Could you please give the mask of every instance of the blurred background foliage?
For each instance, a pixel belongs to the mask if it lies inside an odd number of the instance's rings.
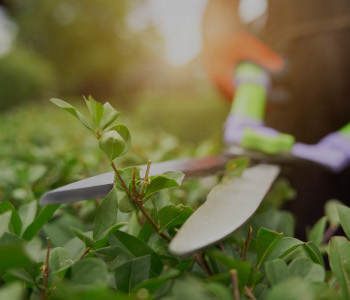
[[[181,65],[171,64],[164,56],[164,41],[158,27],[151,23],[136,29],[130,24],[129,16],[142,7],[146,1],[140,0],[53,0],[0,0],[0,62],[0,200],[13,202],[37,199],[45,190],[109,170],[103,162],[104,158],[96,149],[95,140],[72,117],[57,109],[48,101],[51,97],[60,98],[72,102],[80,108],[83,104],[82,95],[91,95],[100,102],[108,101],[123,113],[124,122],[130,127],[133,139],[132,153],[120,161],[121,167],[131,163],[142,164],[151,158],[153,162],[180,157],[199,156],[220,152],[221,132],[228,108],[206,78],[200,64],[200,58],[196,57]],[[9,47],[4,50],[6,31]]]
[[[1,97],[2,106],[10,105],[12,102],[36,98],[49,95],[54,91],[61,95],[70,95],[93,94],[98,98],[126,94],[137,87],[139,81],[133,73],[146,68],[154,60],[156,48],[154,44],[159,42],[157,35],[150,27],[143,32],[132,32],[128,29],[126,18],[130,9],[135,1],[120,0],[116,1],[105,0],[73,1],[61,0],[57,1],[21,0],[5,2],[8,14],[17,27],[17,36],[12,50],[1,59],[1,76],[17,74],[17,78],[12,78],[12,84],[2,85],[2,89],[8,89]],[[26,86],[15,94],[11,94],[21,81],[26,81]]]
[[[0,107],[5,108],[17,103],[31,100],[46,99],[53,94],[57,96],[93,95],[97,99],[108,99],[125,105],[130,104],[137,98],[138,92],[146,90],[181,93],[201,91],[203,85],[208,84],[201,73],[198,59],[194,59],[189,64],[179,67],[173,66],[164,59],[164,47],[162,39],[156,27],[150,23],[143,28],[135,30],[128,22],[128,16],[144,2],[140,0],[91,0],[87,1],[81,0],[72,1],[64,0],[51,1],[29,0],[6,0],[0,2],[5,15],[9,18],[15,37],[11,50],[0,58],[0,76],[1,80]]]
[[[54,97],[72,100],[82,99],[82,95],[92,95],[100,102],[108,101],[129,114],[135,112],[148,128],[161,128],[183,139],[197,142],[221,131],[221,127],[228,107],[222,101],[205,76],[198,56],[180,66],[169,63],[165,58],[164,41],[159,28],[151,22],[136,29],[130,25],[130,15],[142,8],[147,1],[141,0],[78,0],[74,1],[64,0],[47,1],[33,0],[1,0],[0,9],[3,28],[1,38],[5,33],[10,34],[12,40],[10,49],[0,54],[0,108],[3,115],[20,104],[35,103],[44,114],[49,98]]]

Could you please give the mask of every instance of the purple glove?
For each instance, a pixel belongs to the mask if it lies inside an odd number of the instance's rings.
[[[326,166],[330,168],[334,172],[340,172],[350,164],[350,136],[348,136],[339,132],[335,132],[328,135],[322,139],[318,143],[314,145],[310,145],[299,143],[295,144],[292,149],[292,154],[299,157],[313,161]]]

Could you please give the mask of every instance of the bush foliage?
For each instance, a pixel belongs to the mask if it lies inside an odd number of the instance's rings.
[[[282,201],[290,200],[295,192],[284,179],[278,180],[257,212],[248,223],[222,242],[184,261],[168,252],[168,242],[196,208],[204,202],[208,192],[219,180],[218,176],[181,182],[184,176],[179,172],[169,172],[153,177],[143,177],[133,165],[141,163],[144,158],[132,153],[138,146],[131,146],[131,135],[127,126],[119,123],[119,113],[106,102],[103,106],[90,97],[86,101],[90,117],[86,117],[75,108],[66,102],[56,99],[52,101],[76,117],[92,132],[91,137],[84,141],[81,129],[75,128],[68,133],[79,147],[69,153],[56,141],[48,149],[44,147],[47,136],[39,134],[34,124],[32,135],[10,140],[16,119],[7,120],[8,131],[4,139],[7,146],[1,148],[1,158],[10,157],[1,161],[0,244],[0,299],[205,299],[350,299],[350,241],[349,208],[334,200],[329,201],[325,208],[325,215],[308,231],[308,241],[302,241],[294,237],[294,220],[291,213],[279,209]],[[108,164],[101,169],[101,161],[107,161],[118,173],[122,180],[116,175],[115,186],[104,199],[95,199],[77,203],[41,206],[37,203],[39,198],[45,191],[80,178],[77,174],[91,175],[89,170],[100,172],[107,169]],[[50,129],[68,126],[57,121],[51,122]],[[155,149],[161,152],[160,157],[168,158],[167,147]],[[333,236],[340,225],[347,236]],[[32,142],[30,147],[23,149],[23,141],[30,137]],[[58,129],[54,135],[61,142]],[[118,165],[127,166],[123,170]],[[243,171],[244,165],[236,175]],[[97,151],[98,144],[102,152]]]

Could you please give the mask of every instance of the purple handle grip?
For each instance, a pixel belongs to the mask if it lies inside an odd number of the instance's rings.
[[[292,149],[292,154],[299,157],[313,161],[326,166],[330,168],[334,172],[340,172],[349,165],[350,161],[350,138],[347,137],[338,132],[335,132],[328,135],[324,138],[317,144],[313,145],[309,145],[300,143],[295,144]]]

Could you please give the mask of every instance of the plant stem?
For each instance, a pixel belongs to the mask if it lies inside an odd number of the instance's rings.
[[[194,256],[194,257],[196,261],[203,269],[209,277],[213,275],[208,265],[203,256],[203,254],[197,253]]]
[[[98,140],[102,137],[102,134],[97,130],[96,129],[95,133]]]
[[[140,210],[144,216],[150,223],[154,228],[158,234],[169,242],[172,240],[162,232],[159,227],[152,218],[147,211],[143,205],[141,198],[140,199],[137,195],[133,195],[131,198]]]
[[[222,252],[226,254],[226,251],[223,244],[221,242],[218,244]]]
[[[43,267],[43,279],[42,283],[44,287],[44,289],[41,289],[41,299],[44,300],[47,298],[48,276],[49,278],[49,263],[50,245],[50,240],[51,239],[47,238],[48,242],[47,249],[46,258],[46,262],[44,266]]]
[[[113,169],[118,178],[127,194],[130,195],[129,190],[121,176],[116,167],[113,161],[111,161],[111,166]]]
[[[144,206],[142,201],[147,183],[148,179],[151,162],[151,160],[149,160],[146,171],[141,192],[139,196],[137,192],[135,179],[136,175],[136,167],[133,167],[132,179],[133,185],[133,193],[131,196],[125,183],[119,173],[113,161],[110,163],[113,169],[119,180],[127,193],[143,215],[149,222],[155,230],[161,237],[169,242],[171,241],[171,238],[166,235],[162,232],[160,228],[150,215]],[[204,258],[199,254],[195,254],[195,258],[198,264],[204,269],[208,276],[212,276],[212,273]],[[79,260],[83,258],[90,251],[91,247],[88,247],[79,259]]]
[[[249,287],[245,286],[244,289],[247,296],[252,300],[257,300],[251,289]]]
[[[136,172],[136,168],[134,165],[133,169],[132,178],[133,191],[134,195],[137,195],[136,182],[135,183]]]
[[[146,171],[140,195],[139,196],[137,192],[135,179],[136,175],[136,167],[133,167],[132,179],[133,185],[133,195],[130,195],[129,190],[118,171],[113,161],[112,160],[111,165],[114,171],[125,190],[132,200],[142,213],[143,215],[149,222],[158,234],[163,238],[169,242],[171,241],[171,238],[164,234],[145,208],[142,201],[148,180],[149,172],[151,163],[151,159],[148,162]],[[200,266],[204,269],[208,276],[212,276],[212,273],[203,256],[199,254],[195,254],[195,259]],[[83,254],[78,260],[82,259],[83,257],[89,253],[91,247],[88,247]]]
[[[143,183],[142,188],[140,195],[140,198],[143,199],[144,194],[146,186],[147,186],[148,179],[149,173],[151,162],[151,160],[148,161],[148,162],[146,171]]]
[[[236,300],[240,300],[240,295],[238,286],[237,271],[235,269],[231,269],[230,272],[232,280],[232,286],[234,298]]]
[[[92,249],[91,245],[90,247],[87,247],[84,252],[79,258],[78,261],[79,261],[85,257],[90,251]]]
[[[249,246],[251,240],[252,232],[252,228],[253,227],[249,226],[249,229],[247,237],[245,244],[244,250],[243,252],[243,256],[242,260],[245,261],[246,261],[246,258]]]

